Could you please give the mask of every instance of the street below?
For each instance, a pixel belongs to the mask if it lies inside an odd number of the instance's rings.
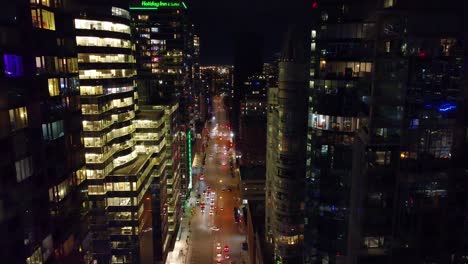
[[[213,117],[207,126],[209,133],[205,153],[201,153],[203,159],[205,155],[205,164],[201,174],[195,177],[195,183],[192,196],[196,198],[193,205],[193,215],[190,222],[189,263],[243,263],[241,253],[242,243],[246,240],[243,228],[243,223],[239,223],[241,216],[236,222],[235,211],[240,212],[241,202],[239,188],[239,175],[236,174],[235,153],[232,140],[233,138],[227,118],[227,113],[221,97],[214,97],[213,102]]]

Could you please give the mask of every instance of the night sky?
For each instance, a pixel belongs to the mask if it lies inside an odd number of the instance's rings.
[[[201,65],[208,65],[233,64],[233,37],[235,32],[257,32],[263,35],[265,41],[264,54],[265,62],[270,62],[274,54],[280,50],[283,36],[289,24],[306,24],[310,17],[312,0],[203,0],[187,0],[192,20],[196,27],[196,32],[200,35],[201,51]]]

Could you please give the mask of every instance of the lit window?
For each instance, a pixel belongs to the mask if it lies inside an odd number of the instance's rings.
[[[6,76],[13,77],[18,77],[23,75],[23,66],[22,57],[15,55],[10,55],[6,54],[2,57],[4,57],[4,71]]]
[[[369,248],[378,248],[383,247],[384,241],[384,237],[365,237],[364,240],[364,244]]]
[[[69,179],[67,179],[65,180],[56,186],[53,187],[49,189],[49,200],[52,202],[59,202],[64,199],[69,192],[70,190],[71,184]]]
[[[41,4],[45,6],[50,6],[50,0],[30,0],[30,3],[33,4],[37,4],[37,5]]]
[[[22,160],[16,161],[15,164],[16,174],[16,178],[18,183],[24,180],[29,177],[33,174],[33,161],[31,156]]]
[[[88,185],[88,194],[91,195],[100,195],[105,194],[104,186],[102,185]]]
[[[86,171],[84,167],[80,169],[75,172],[76,178],[76,185],[80,185],[86,178]]]
[[[311,44],[311,50],[312,52],[316,50],[316,43],[314,42],[312,43]]]
[[[89,46],[108,47],[129,48],[131,47],[131,43],[130,40],[126,40],[113,38],[109,38],[89,37],[78,36],[77,35],[76,40],[78,46]]]
[[[41,247],[38,247],[31,256],[26,259],[26,264],[43,264],[42,257]]]
[[[394,6],[395,2],[395,0],[384,0],[384,8],[388,8]]]
[[[114,16],[118,16],[128,19],[130,19],[130,14],[127,10],[120,8],[116,7],[112,7],[112,15]]]
[[[106,21],[91,20],[79,19],[75,19],[75,28],[78,29],[97,30],[108,31],[124,33],[130,34],[130,27],[127,25],[119,23],[115,23]]]
[[[47,10],[41,9],[31,9],[32,23],[34,28],[39,28],[51,30],[55,30],[55,18],[54,13]]]
[[[42,128],[43,138],[45,140],[54,140],[56,139],[64,136],[64,125],[63,120],[59,120],[51,123],[46,124],[42,124]]]
[[[59,85],[59,80],[56,78],[52,78],[54,79],[48,79],[48,87],[50,97],[57,96],[60,94]]]
[[[386,53],[390,53],[391,47],[391,42],[390,41],[386,41],[385,44],[385,51]]]
[[[10,124],[12,131],[24,128],[28,126],[28,122],[27,111],[25,107],[19,107],[21,108],[11,109],[9,110]]]

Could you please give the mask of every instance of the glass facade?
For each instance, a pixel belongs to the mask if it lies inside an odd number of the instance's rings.
[[[455,25],[460,19],[454,9],[441,13],[432,11],[416,17],[412,15],[414,8],[424,2],[382,1],[377,5],[349,4],[345,1],[321,3],[316,10],[316,20],[311,31],[311,58],[308,125],[307,194],[305,236],[306,253],[304,263],[386,263],[403,262],[422,263],[427,262],[454,263],[463,258],[463,254],[457,256],[453,247],[431,242],[443,240],[446,234],[457,237],[454,230],[462,226],[445,227],[438,231],[432,229],[458,213],[441,216],[441,212],[450,208],[464,208],[463,204],[446,202],[450,195],[457,196],[459,191],[447,187],[450,181],[461,176],[465,166],[455,161],[462,153],[455,146],[462,146],[464,140],[454,135],[455,125],[462,120],[456,115],[462,97],[459,91],[462,58],[457,55],[460,48],[456,40],[461,34],[461,28]],[[431,27],[430,35],[420,33]],[[459,164],[449,169],[450,164]]]

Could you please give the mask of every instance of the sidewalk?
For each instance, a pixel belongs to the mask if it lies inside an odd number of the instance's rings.
[[[191,213],[189,208],[183,218],[180,225],[180,239],[175,241],[174,250],[168,253],[168,255],[166,263],[171,264],[176,264],[189,263],[191,253],[189,249],[191,249],[190,244],[191,246],[190,229],[189,222],[192,217]],[[194,206],[196,199],[192,192],[189,200],[188,201],[189,205],[191,202]]]

